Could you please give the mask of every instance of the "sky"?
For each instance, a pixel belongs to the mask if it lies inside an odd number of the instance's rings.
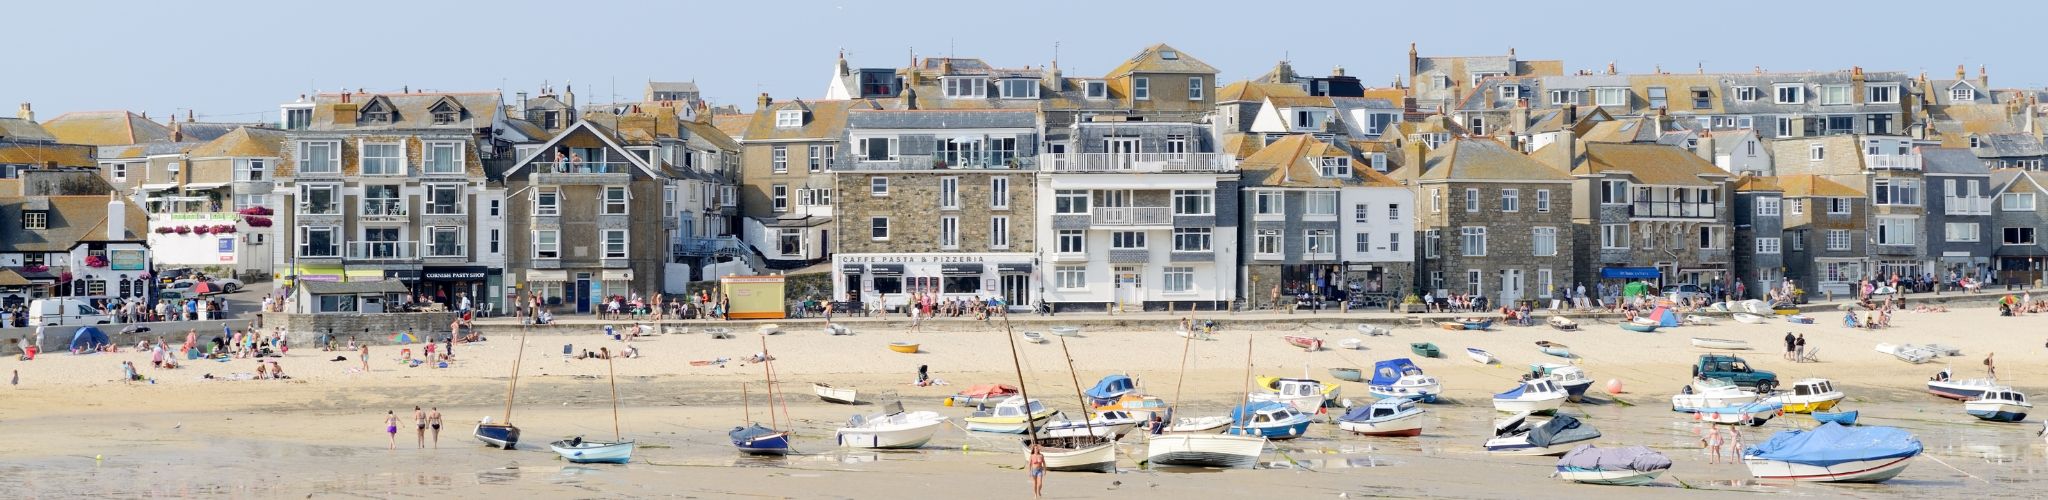
[[[837,51],[844,50],[853,67],[902,67],[915,55],[979,57],[998,67],[1043,66],[1056,58],[1068,76],[1100,75],[1148,45],[1164,42],[1221,70],[1221,83],[1256,77],[1286,58],[1301,75],[1324,75],[1337,65],[1371,85],[1386,85],[1405,72],[1408,43],[1418,43],[1423,55],[1499,55],[1513,47],[1521,59],[1562,59],[1568,71],[1617,65],[1620,71],[1719,72],[1833,70],[1851,66],[1949,77],[1958,65],[1986,65],[1994,88],[2048,87],[2048,66],[2034,64],[2028,4],[1973,3],[1965,21],[1924,2],[1871,1],[1807,6],[1782,1],[1697,3],[1628,1],[1522,2],[1153,2],[1040,0],[1036,2],[816,1],[755,0],[718,2],[357,0],[343,3],[254,0],[151,2],[9,1],[6,27],[15,48],[0,56],[0,110],[12,110],[7,101],[32,103],[40,121],[71,111],[124,109],[161,117],[191,111],[205,121],[277,121],[277,105],[316,91],[425,89],[455,91],[535,92],[545,82],[575,89],[581,104],[636,100],[646,81],[696,81],[709,101],[750,109],[762,91],[778,99],[822,97]],[[1935,19],[1931,26],[1915,26],[1913,19]]]

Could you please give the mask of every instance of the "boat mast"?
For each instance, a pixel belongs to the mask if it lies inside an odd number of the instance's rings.
[[[616,388],[616,376],[615,371],[608,348],[600,348],[607,362],[608,378],[611,387],[615,434],[615,441],[623,441],[622,432],[620,429],[618,407],[618,396]]]
[[[1008,318],[1006,309],[1002,313],[1006,344],[1009,348],[1013,363],[1013,368],[1019,382],[1020,395],[1023,399],[1023,417],[1027,425],[1027,431],[1026,435],[1029,440],[1037,438],[1035,420],[1029,405],[1031,399],[1028,393],[1028,388],[1021,370],[1021,363],[1014,337],[1014,332]]]
[[[769,407],[767,410],[769,414],[771,422],[771,429],[780,430],[779,422],[775,415],[775,408],[776,398],[774,377],[771,358],[767,348],[765,335],[761,337],[761,344],[763,348],[761,355],[763,359],[764,374],[767,379],[767,391],[769,399]]]
[[[1089,401],[1082,392],[1078,382],[1078,376],[1063,336],[1058,336],[1060,340],[1062,352],[1070,372],[1070,377],[1073,381],[1076,395],[1081,407],[1085,427],[1089,436],[1093,436],[1092,419],[1089,414]],[[1027,419],[1028,417],[1028,400],[1027,402]]]
[[[1247,365],[1246,375],[1244,379],[1244,390],[1245,412],[1239,412],[1243,418],[1249,418],[1250,409],[1248,405],[1250,402],[1253,362],[1252,353],[1255,336],[1248,336],[1246,365]],[[1234,421],[1232,425],[1242,426],[1241,422]]]
[[[527,335],[530,325],[522,321],[522,332],[514,362],[506,400],[504,424],[508,426],[512,425],[510,418],[516,393],[518,377],[523,359],[523,349],[527,342]],[[450,335],[461,335],[460,329],[458,329]]]
[[[745,417],[745,421],[750,425],[755,423],[751,419],[750,396],[746,382],[742,382],[743,398],[743,410]]]
[[[1190,337],[1184,337],[1184,346],[1183,355],[1180,362],[1180,370],[1177,376],[1175,396],[1173,401],[1169,406],[1169,414],[1177,407],[1181,400],[1181,393],[1184,383],[1187,360],[1191,350],[1192,340],[1192,332],[1190,332]],[[1170,426],[1172,422],[1165,422]]]

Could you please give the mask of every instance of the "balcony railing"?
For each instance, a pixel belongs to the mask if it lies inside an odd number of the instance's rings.
[[[334,202],[306,202],[298,204],[298,209],[297,213],[300,215],[341,215],[341,204]]]
[[[425,213],[429,215],[464,215],[465,211],[465,205],[458,203],[445,204],[429,203],[424,206]]]
[[[305,258],[333,258],[340,257],[340,247],[336,245],[321,245],[301,244],[298,249],[298,257]]]
[[[1166,225],[1172,223],[1171,207],[1098,207],[1094,209],[1092,223],[1096,225]]]
[[[851,170],[926,170],[949,169],[1036,169],[1039,160],[1031,157],[1023,157],[1007,154],[949,155],[934,154],[930,155],[901,156],[893,159],[875,160],[857,158],[853,163]]]
[[[597,161],[548,160],[536,160],[530,164],[534,167],[534,173],[551,174],[626,174],[632,166],[631,162],[619,161],[602,162]]]
[[[1049,154],[1039,160],[1040,165],[1049,165],[1053,171],[1064,172],[1141,173],[1218,172],[1235,170],[1234,158],[1228,155],[1209,153],[1133,153],[1127,154],[1105,153],[1070,153],[1065,155]]]
[[[423,245],[426,257],[434,258],[451,257],[461,258],[468,256],[466,244],[462,243],[431,243]]]
[[[364,201],[362,207],[361,215],[367,217],[404,217],[409,215],[408,207],[402,200],[394,199],[385,199],[371,198]]]
[[[1944,197],[1944,212],[1949,215],[1990,215],[1992,201],[1991,197]]]
[[[1637,201],[1630,206],[1630,216],[1635,217],[1695,218],[1715,218],[1718,213],[1718,203],[1677,202]]]
[[[708,255],[714,255],[729,251],[736,251],[743,248],[743,243],[738,238],[730,236],[722,236],[709,238],[686,238],[681,241],[672,243],[672,253],[678,255],[691,255],[695,256]]]
[[[419,245],[417,241],[359,241],[346,243],[346,258],[350,260],[375,261],[406,260],[417,259]]]
[[[1919,154],[1889,155],[1878,154],[1880,155],[1865,155],[1867,168],[1874,170],[1922,170],[1922,158]]]

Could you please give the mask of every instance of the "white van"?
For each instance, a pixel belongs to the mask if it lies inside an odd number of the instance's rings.
[[[57,326],[109,324],[114,322],[114,317],[94,307],[89,298],[63,297],[31,300],[28,313],[31,325]]]

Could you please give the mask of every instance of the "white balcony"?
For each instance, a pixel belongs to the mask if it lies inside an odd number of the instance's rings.
[[[1092,225],[1114,225],[1127,226],[1150,225],[1170,225],[1172,221],[1171,207],[1096,207],[1093,212]]]
[[[346,243],[346,259],[360,261],[393,261],[412,260],[418,258],[419,241],[357,241]]]
[[[1889,155],[1880,154],[1876,155],[1865,155],[1867,169],[1873,170],[1912,170],[1916,171],[1922,169],[1922,158],[1919,154]]]
[[[1228,155],[1209,153],[1127,153],[1071,153],[1066,155],[1048,154],[1040,159],[1039,164],[1055,172],[1148,173],[1188,173],[1227,172],[1235,169],[1234,158]]]
[[[465,258],[468,256],[466,243],[428,243],[421,245],[423,251],[424,257],[433,258]]]
[[[387,219],[403,219],[409,215],[409,210],[404,201],[398,199],[380,198],[367,198],[362,202],[361,216],[366,218]]]
[[[1949,215],[1990,215],[1992,202],[1991,197],[1944,197],[1944,212]]]

